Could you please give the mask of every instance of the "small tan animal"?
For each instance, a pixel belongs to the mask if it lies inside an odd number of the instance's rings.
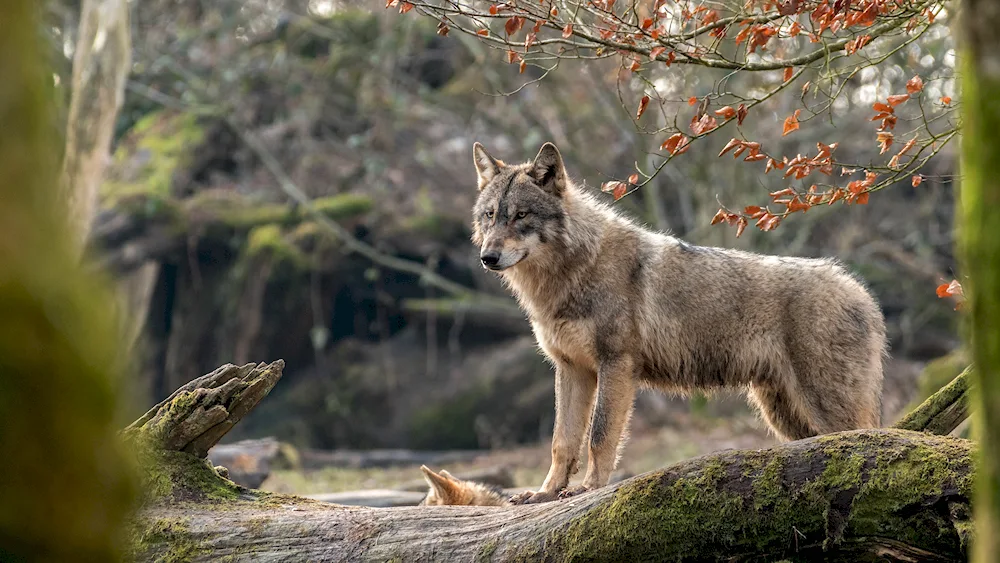
[[[504,496],[501,488],[476,482],[457,479],[444,469],[437,474],[424,465],[420,468],[429,487],[428,495],[418,504],[422,506],[457,505],[462,506],[498,506],[509,505],[508,498]]]
[[[616,465],[637,389],[644,386],[677,393],[724,388],[744,389],[776,436],[789,441],[828,432],[879,426],[883,363],[887,348],[882,311],[864,285],[835,260],[769,256],[728,249],[694,246],[674,237],[643,228],[570,182],[559,150],[551,143],[544,144],[533,161],[510,166],[492,156],[477,142],[472,148],[480,189],[473,216],[473,241],[481,247],[482,266],[497,273],[511,289],[529,318],[539,346],[555,368],[556,408],[550,469],[539,491],[516,496],[514,502],[542,502],[605,486]],[[581,487],[565,489],[575,471],[589,429],[588,469]]]

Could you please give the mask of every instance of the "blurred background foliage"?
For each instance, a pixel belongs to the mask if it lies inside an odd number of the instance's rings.
[[[412,274],[381,267],[348,250],[313,217],[294,206],[262,158],[269,155],[326,216],[386,255],[415,261],[466,287],[513,302],[499,282],[477,265],[478,250],[470,243],[470,210],[476,194],[470,146],[477,140],[508,162],[528,159],[549,139],[559,145],[573,177],[589,190],[612,178],[624,178],[664,140],[639,133],[618,95],[618,61],[566,61],[539,82],[517,89],[543,72],[505,64],[502,54],[459,32],[440,37],[434,20],[354,0],[145,0],[132,10],[133,64],[95,232],[97,254],[135,297],[138,338],[130,410],[135,415],[185,382],[226,362],[286,360],[285,376],[269,398],[229,438],[268,436],[309,448],[498,448],[543,442],[551,431],[554,389],[550,369],[538,354],[527,321],[514,309],[466,306]],[[958,344],[953,303],[936,298],[934,288],[952,277],[953,145],[932,162],[920,187],[901,184],[875,193],[867,206],[824,206],[789,219],[774,233],[750,229],[738,240],[732,228],[708,226],[721,200],[735,208],[760,203],[762,194],[787,185],[758,166],[716,157],[730,135],[719,134],[676,159],[652,183],[615,204],[643,222],[696,243],[806,256],[837,256],[867,280],[882,303],[893,347],[885,388],[886,424],[922,392],[919,374],[926,362],[952,352]],[[800,100],[781,95],[756,108],[742,129],[777,154],[813,153],[817,142],[840,142],[838,158],[865,162],[877,149],[869,111],[874,98],[901,91],[913,73],[937,77],[935,94],[952,95],[953,49],[944,24],[847,81],[831,119],[811,119],[794,135],[781,137],[781,123]],[[634,431],[750,416],[740,397],[685,400],[642,394]],[[67,85],[79,1],[50,2],[48,14],[53,56],[59,59],[57,85]],[[707,94],[719,78],[718,71],[675,65],[659,85],[683,98]],[[733,73],[729,87],[755,88],[781,77]],[[629,100],[646,85],[636,79],[623,81]],[[687,123],[691,109],[678,103],[678,122]],[[264,154],[245,143],[248,134],[259,141]]]

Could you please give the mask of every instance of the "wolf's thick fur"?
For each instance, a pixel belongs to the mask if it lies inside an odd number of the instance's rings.
[[[436,473],[423,465],[420,468],[429,487],[428,495],[418,504],[422,506],[442,506],[447,505],[470,506],[501,506],[509,504],[508,499],[503,495],[501,487],[496,487],[476,482],[457,479],[445,470]]]
[[[539,492],[518,499],[529,503],[554,499],[577,469],[582,444],[589,427],[589,460],[582,491],[605,486],[614,468],[637,388],[643,385],[671,392],[732,388],[745,389],[774,433],[785,440],[850,429],[878,427],[886,343],[884,321],[875,299],[860,282],[834,260],[768,256],[735,250],[694,246],[672,236],[644,229],[569,181],[558,149],[551,143],[544,144],[533,162],[506,166],[476,142],[473,149],[480,193],[474,209],[474,242],[480,246],[484,266],[499,273],[528,315],[540,347],[556,368],[556,413],[550,470]]]

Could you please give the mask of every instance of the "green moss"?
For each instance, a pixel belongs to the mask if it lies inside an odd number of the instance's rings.
[[[200,554],[205,552],[190,535],[186,519],[155,518],[150,520],[140,520],[129,533],[129,558],[133,560],[141,559],[148,559],[157,563],[180,563],[190,561]],[[160,547],[165,547],[165,551],[159,552]]]
[[[497,538],[492,538],[483,544],[476,556],[476,562],[487,562],[491,561],[493,555],[497,549],[499,543]]]
[[[561,553],[560,560],[647,560],[651,553],[664,560],[679,561],[696,560],[699,553],[722,553],[739,543],[760,558],[786,555],[793,529],[797,543],[815,550],[828,548],[846,534],[856,538],[872,535],[912,539],[914,544],[946,554],[954,549],[959,531],[935,511],[911,510],[927,499],[941,498],[941,493],[954,491],[958,500],[971,492],[970,443],[958,439],[915,434],[911,440],[901,439],[898,430],[882,433],[846,433],[821,438],[811,445],[813,455],[790,457],[780,450],[718,454],[646,476],[622,486],[611,502],[588,512],[563,529],[550,532],[543,543],[525,546],[516,558],[533,561],[544,553]],[[877,463],[868,462],[858,451],[879,452]],[[811,560],[805,551],[793,560]]]
[[[171,193],[175,173],[186,168],[205,136],[205,131],[195,114],[163,110],[149,114],[138,121],[120,143],[107,174],[107,179],[100,191],[108,204],[113,204],[120,198],[138,194],[154,194],[165,197]]]
[[[220,476],[209,461],[183,452],[164,450],[165,430],[175,423],[175,417],[191,412],[191,405],[198,397],[198,392],[182,392],[164,407],[161,419],[148,422],[143,428],[126,432],[124,438],[129,446],[135,462],[140,469],[142,499],[144,503],[171,498],[195,498],[205,500],[231,500],[239,497],[242,489],[231,481]]]
[[[313,208],[330,218],[335,220],[348,218],[360,215],[369,212],[373,207],[373,202],[370,197],[358,194],[353,194],[348,193],[333,196],[317,198],[311,201]]]
[[[299,249],[285,239],[279,226],[275,224],[269,224],[256,227],[249,232],[245,250],[245,256],[252,257],[267,255],[277,262],[285,262],[298,266],[306,265],[307,259]]]

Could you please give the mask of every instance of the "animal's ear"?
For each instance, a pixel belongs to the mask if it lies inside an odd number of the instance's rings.
[[[543,189],[557,196],[561,196],[566,186],[566,175],[563,160],[559,151],[553,143],[547,141],[540,149],[533,162],[531,172],[535,179]]]
[[[420,468],[424,475],[425,480],[434,492],[437,497],[441,499],[448,499],[454,496],[455,488],[455,484],[446,477],[432,471],[423,464]]]
[[[475,142],[473,146],[473,154],[478,176],[478,186],[481,191],[490,181],[490,180],[498,174],[503,163],[491,156],[479,142]]]
[[[458,479],[457,479],[446,470],[441,470],[438,474],[450,480],[454,481],[458,481]]]

